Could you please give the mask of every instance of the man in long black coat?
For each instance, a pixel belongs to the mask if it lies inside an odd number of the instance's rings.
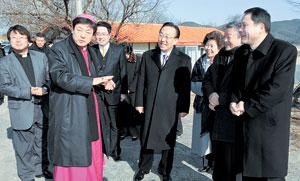
[[[162,152],[162,158],[159,165],[158,173],[162,175],[164,180],[171,180],[170,174],[172,168],[176,138],[176,132],[177,128],[178,116],[183,117],[187,115],[189,111],[190,101],[190,83],[191,61],[190,57],[178,51],[175,46],[178,41],[180,35],[180,31],[178,27],[172,23],[169,22],[164,24],[160,30],[158,40],[158,46],[156,49],[148,51],[143,54],[141,67],[138,80],[136,96],[136,110],[141,113],[145,111],[145,120],[141,139],[142,145],[139,162],[139,172],[135,175],[135,180],[142,180],[145,174],[149,173],[152,166],[154,152]]]
[[[288,163],[290,119],[292,95],[294,80],[294,76],[297,51],[295,47],[288,43],[274,38],[270,33],[270,15],[264,9],[258,8],[252,8],[245,11],[240,30],[243,45],[236,52],[235,57],[236,61],[232,71],[232,76],[233,92],[230,107],[232,113],[237,116],[240,116],[240,120],[243,124],[243,176],[243,180],[286,180],[283,178],[287,175]]]
[[[225,48],[221,49],[217,55],[215,56],[213,64],[207,70],[203,83],[203,94],[205,99],[209,100],[209,107],[211,111],[215,111],[215,116],[213,120],[213,127],[211,133],[212,137],[214,160],[215,161],[213,173],[213,181],[234,181],[237,173],[236,166],[237,168],[236,161],[237,160],[235,151],[236,149],[236,123],[235,116],[232,115],[229,108],[231,92],[229,83],[232,69],[234,62],[234,53],[241,44],[241,38],[239,34],[239,26],[235,23],[229,23],[226,27],[224,37]]]
[[[49,141],[50,157],[54,166],[58,166],[66,168],[71,167],[88,167],[92,165],[92,161],[95,157],[96,151],[92,149],[92,143],[100,139],[102,143],[102,152],[108,154],[109,149],[106,142],[105,126],[105,122],[108,116],[106,112],[101,94],[104,88],[97,85],[103,85],[103,82],[110,81],[112,77],[99,77],[100,66],[97,61],[97,55],[93,48],[88,46],[96,30],[96,25],[90,15],[82,14],[76,17],[73,21],[73,33],[64,40],[57,43],[50,49],[49,60],[49,70],[52,82],[50,98],[49,104],[50,108],[49,115]],[[87,50],[88,60],[85,60],[82,50]],[[94,90],[97,90],[97,95],[94,94]],[[97,122],[100,117],[100,126]],[[90,66],[85,66],[87,61]],[[97,113],[99,110],[99,118]],[[101,138],[99,135],[101,132]]]

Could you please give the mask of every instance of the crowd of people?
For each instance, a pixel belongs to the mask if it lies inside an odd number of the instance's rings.
[[[23,181],[31,181],[38,177],[52,178],[56,181],[102,181],[105,161],[105,156],[117,162],[122,161],[120,141],[129,135],[133,141],[140,139],[141,147],[138,168],[134,177],[135,181],[143,180],[145,175],[150,172],[155,153],[162,154],[157,170],[164,181],[170,181],[173,163],[176,139],[182,132],[181,119],[189,113],[191,91],[195,93],[191,153],[199,155],[199,162],[203,161],[203,167],[200,171],[212,171],[214,181],[284,181],[287,174],[291,104],[297,51],[293,45],[273,37],[270,33],[271,24],[270,15],[266,10],[256,7],[245,11],[241,22],[231,22],[225,27],[224,34],[219,31],[208,32],[203,41],[205,54],[200,57],[192,68],[191,58],[176,48],[180,35],[180,28],[172,22],[164,23],[158,33],[158,42],[154,49],[144,52],[142,57],[135,55],[131,44],[127,43],[115,44],[110,41],[112,26],[104,21],[97,22],[90,14],[80,14],[72,22],[72,35],[50,47],[44,34],[40,33],[36,34],[34,43],[30,46],[31,37],[29,31],[21,25],[16,25],[9,28],[7,36],[12,48],[10,53],[0,59],[0,95],[7,95],[11,125],[13,129],[13,145],[16,159],[18,176]],[[48,170],[49,164],[53,164],[53,172]],[[93,38],[97,44],[91,45]]]

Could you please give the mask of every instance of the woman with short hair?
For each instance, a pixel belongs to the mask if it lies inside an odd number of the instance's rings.
[[[192,91],[196,94],[193,106],[194,108],[193,127],[192,136],[192,140],[191,153],[199,155],[203,158],[203,166],[202,171],[209,171],[212,166],[213,160],[211,152],[211,143],[210,134],[206,129],[201,135],[201,130],[204,130],[202,121],[203,103],[202,81],[204,80],[205,73],[210,66],[213,62],[215,56],[224,45],[223,35],[219,31],[215,31],[208,33],[205,37],[203,42],[205,50],[205,54],[198,59],[195,64],[193,68],[191,82],[191,87]],[[208,161],[207,166],[204,166],[204,156]]]

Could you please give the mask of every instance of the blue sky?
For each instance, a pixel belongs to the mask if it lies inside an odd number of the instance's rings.
[[[287,3],[287,0],[166,0],[166,14],[168,14],[175,18],[176,21],[184,22],[185,21],[193,21],[200,24],[209,25],[221,25],[227,23],[228,17],[240,14],[241,16],[245,10],[252,7],[261,7],[267,10],[271,15],[271,21],[276,21],[296,19],[300,19],[300,6],[298,9],[293,7],[291,4]],[[7,30],[7,28],[0,28],[0,33],[5,33]],[[300,0],[295,0],[299,2]]]
[[[181,22],[188,21],[193,21],[200,24],[221,25],[227,23],[228,17],[233,16],[238,14],[242,15],[245,10],[252,7],[260,7],[266,9],[271,15],[271,22],[276,21],[296,19],[300,19],[300,6],[297,11],[291,4],[287,3],[287,0],[169,0],[167,4],[167,13],[174,17],[177,20]]]

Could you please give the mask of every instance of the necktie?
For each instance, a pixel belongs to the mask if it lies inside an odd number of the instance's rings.
[[[168,59],[168,55],[167,54],[163,54],[163,60],[161,65],[162,67],[163,68],[166,63],[166,62]]]
[[[106,47],[102,47],[102,56],[104,57],[106,53],[105,48]]]

